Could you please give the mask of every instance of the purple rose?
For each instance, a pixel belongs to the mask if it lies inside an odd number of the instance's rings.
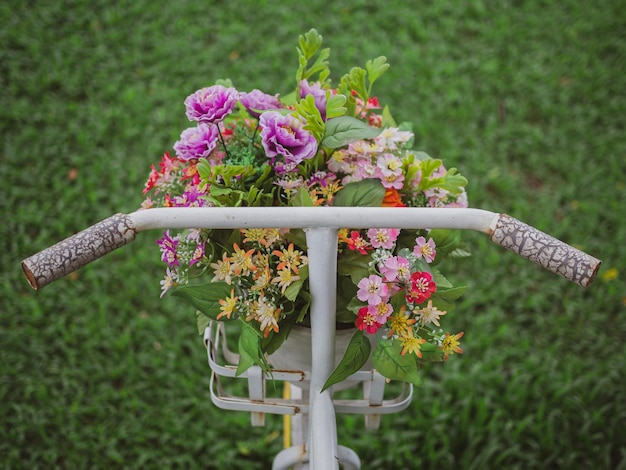
[[[186,115],[190,121],[197,121],[203,123],[218,123],[233,111],[239,97],[239,93],[235,88],[229,87],[229,88],[219,85],[203,88],[190,95],[185,99],[184,103],[186,107]]]
[[[326,90],[322,89],[320,83],[318,82],[311,84],[306,80],[301,80],[300,85],[300,98],[304,98],[308,95],[312,95],[314,98],[316,108],[320,111],[321,116],[324,121],[326,120],[326,106],[327,108]]]
[[[216,125],[209,125],[201,123],[194,127],[188,128],[181,133],[180,139],[173,146],[177,156],[180,160],[187,161],[200,158],[206,158],[216,148],[218,137],[218,130]]]
[[[265,93],[257,89],[255,89],[250,92],[240,94],[240,101],[251,115],[258,118],[261,113],[254,110],[262,111],[282,108],[282,105],[278,98],[278,94],[273,96]]]
[[[261,135],[262,144],[267,156],[273,161],[282,156],[285,163],[284,167],[291,168],[305,160],[314,157],[317,151],[317,141],[307,130],[303,129],[303,123],[290,115],[283,115],[277,112],[272,111],[268,111],[260,115],[259,123],[262,128]]]

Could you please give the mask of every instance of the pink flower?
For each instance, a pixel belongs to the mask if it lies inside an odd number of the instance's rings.
[[[426,242],[425,237],[421,236],[416,239],[416,244],[413,251],[418,259],[423,257],[427,263],[432,263],[436,256],[436,248],[434,240],[431,238],[428,239],[428,242]]]
[[[364,330],[370,334],[374,334],[383,324],[377,322],[374,316],[370,312],[368,307],[363,307],[357,312],[356,327],[360,330]]]
[[[203,88],[195,92],[187,97],[184,102],[186,109],[186,115],[190,121],[197,121],[203,123],[215,124],[223,120],[226,116],[232,112],[239,98],[239,92],[234,88],[230,87],[228,88],[221,85],[214,85],[214,86]]]
[[[377,323],[384,324],[387,320],[391,314],[393,309],[390,303],[382,302],[375,305],[369,305],[368,308],[369,313],[372,315]]]
[[[404,180],[404,175],[402,171],[402,161],[395,155],[386,153],[377,158],[376,169],[376,175],[381,181],[384,187],[388,189],[392,188],[397,189],[402,189]]]
[[[375,248],[382,248],[389,249],[393,248],[395,242],[400,232],[400,229],[386,229],[372,228],[367,230],[367,235],[371,244]]]
[[[407,288],[406,300],[410,303],[420,304],[430,297],[436,290],[436,284],[432,279],[432,275],[428,272],[414,272],[410,278],[410,284]]]
[[[387,299],[388,287],[383,281],[381,277],[377,275],[371,275],[367,278],[361,279],[357,285],[359,288],[357,292],[357,298],[362,301],[366,302],[370,305],[375,305],[385,301]]]
[[[393,282],[397,280],[403,280],[408,279],[410,272],[410,266],[409,262],[406,258],[399,256],[395,256],[385,260],[383,264],[378,267],[386,282]]]
[[[218,131],[217,126],[211,126],[201,123],[194,127],[188,128],[182,132],[180,138],[173,146],[177,156],[180,160],[187,161],[194,159],[205,158],[209,156],[212,151],[216,148],[218,137]]]

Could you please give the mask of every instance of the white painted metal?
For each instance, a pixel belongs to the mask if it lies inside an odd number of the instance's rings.
[[[337,254],[337,228],[306,228],[306,233],[309,270],[309,282],[311,298],[312,372],[310,391],[309,440],[308,448],[310,456],[310,464],[313,469],[338,469],[338,456],[335,412],[332,401],[332,388],[322,391],[324,384],[333,371],[335,350],[335,323]]]
[[[222,229],[251,228],[311,228],[315,227],[340,228],[442,228],[474,230],[487,233],[492,225],[497,220],[498,214],[486,210],[465,208],[402,208],[380,207],[253,207],[218,207],[190,208],[158,208],[136,211],[128,215],[135,225],[137,231],[156,229],[209,228]]]

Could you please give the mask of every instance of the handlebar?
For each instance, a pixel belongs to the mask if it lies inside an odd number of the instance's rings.
[[[588,287],[592,282],[600,266],[601,261],[549,235],[510,216],[479,209],[447,208],[313,207],[254,207],[186,208],[176,207],[140,210],[129,214],[118,213],[22,261],[22,267],[29,284],[37,290],[134,240],[138,232],[153,229],[211,228],[216,229],[259,228],[303,228],[326,227],[339,229],[344,227],[357,228],[420,228],[465,229],[479,231],[489,235],[492,241],[583,287]]]

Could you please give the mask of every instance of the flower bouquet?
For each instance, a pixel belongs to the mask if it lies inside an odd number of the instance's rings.
[[[328,62],[330,50],[322,47],[322,38],[314,29],[299,38],[298,62],[293,91],[283,97],[256,90],[241,92],[227,79],[189,95],[185,100],[186,116],[196,124],[183,131],[173,147],[174,156],[166,152],[157,168],[153,165],[143,193],[147,195],[142,207],[337,206],[438,207],[467,207],[466,180],[453,168],[446,169],[442,162],[412,148],[414,137],[409,124],[396,124],[388,108],[380,105],[371,88],[389,66],[383,56],[351,69],[333,87]],[[457,233],[449,230],[349,229],[339,230],[336,320],[339,326],[348,324],[355,331],[343,358],[325,385],[338,383],[361,368],[370,356],[374,366],[384,377],[420,384],[419,368],[426,363],[445,360],[452,354],[462,352],[459,341],[463,333],[450,334],[440,323],[466,288],[453,285],[439,270],[446,257],[467,256]],[[259,229],[223,230],[191,230],[174,234],[167,231],[157,242],[167,267],[161,294],[171,293],[190,302],[196,309],[201,331],[212,320],[240,323],[238,375],[255,363],[271,372],[267,357],[279,348],[296,325],[308,326],[311,298],[308,286],[308,261],[304,231],[269,228]]]

